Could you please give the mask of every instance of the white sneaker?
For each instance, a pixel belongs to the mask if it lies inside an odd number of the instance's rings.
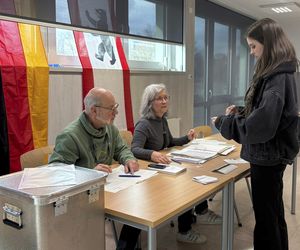
[[[201,244],[205,243],[207,239],[206,236],[202,235],[198,232],[192,229],[185,233],[186,234],[181,233],[177,233],[177,241],[187,243]]]
[[[222,217],[211,210],[209,208],[208,211],[206,213],[202,214],[198,214],[197,218],[197,222],[200,224],[210,224],[214,225],[218,224],[222,224]]]

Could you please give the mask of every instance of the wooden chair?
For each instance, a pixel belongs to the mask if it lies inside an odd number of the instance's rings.
[[[119,131],[120,135],[124,141],[128,146],[130,149],[132,141],[133,137],[132,133],[130,132],[132,131],[125,130],[121,130]]]
[[[203,126],[199,126],[194,128],[197,139],[198,138],[206,137],[212,135],[212,129],[211,127],[206,125],[201,125]]]
[[[20,160],[22,169],[27,168],[35,167],[47,164],[49,155],[53,152],[54,148],[54,145],[51,145],[47,146],[35,149],[27,152],[21,155]]]

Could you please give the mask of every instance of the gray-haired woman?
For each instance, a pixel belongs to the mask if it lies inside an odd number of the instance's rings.
[[[135,156],[140,159],[166,164],[170,163],[170,159],[166,155],[159,152],[161,150],[168,147],[176,146],[180,146],[187,143],[194,138],[195,134],[193,129],[189,130],[186,136],[175,138],[172,135],[169,129],[167,119],[166,119],[169,106],[170,97],[164,84],[151,84],[145,88],[142,98],[140,110],[141,118],[136,125],[133,138],[131,150]],[[177,240],[180,241],[190,243],[203,243],[206,241],[206,237],[193,230],[191,225],[195,220],[191,210],[178,217],[178,229]],[[197,214],[206,214],[199,217],[199,221],[205,224],[218,224],[222,222],[222,218],[210,210],[209,211],[207,201],[205,201],[198,205],[197,205],[195,210]]]

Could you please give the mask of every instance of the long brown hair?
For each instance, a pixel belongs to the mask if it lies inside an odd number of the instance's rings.
[[[269,74],[275,70],[279,65],[285,62],[291,62],[298,66],[298,62],[295,51],[294,47],[287,37],[283,30],[279,24],[273,20],[269,18],[264,18],[253,23],[248,29],[246,33],[246,37],[251,38],[259,42],[264,46],[262,55],[258,60],[255,66],[255,71],[253,79],[254,81]]]
[[[288,62],[294,64],[298,71],[298,62],[295,51],[294,47],[289,40],[285,34],[282,28],[273,20],[269,18],[264,18],[252,24],[248,29],[246,33],[246,37],[256,40],[264,46],[262,54],[258,59],[255,66],[254,74],[253,78],[245,96],[245,107],[241,113],[246,116],[250,114],[252,109],[254,96],[259,83],[262,78],[271,74],[280,64]]]

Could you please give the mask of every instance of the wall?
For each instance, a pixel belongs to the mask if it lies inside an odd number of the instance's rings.
[[[298,59],[300,59],[300,35],[299,37],[300,30],[299,23],[295,22],[282,23],[281,21],[280,25],[281,24],[284,30],[289,38],[293,44],[295,48]]]

